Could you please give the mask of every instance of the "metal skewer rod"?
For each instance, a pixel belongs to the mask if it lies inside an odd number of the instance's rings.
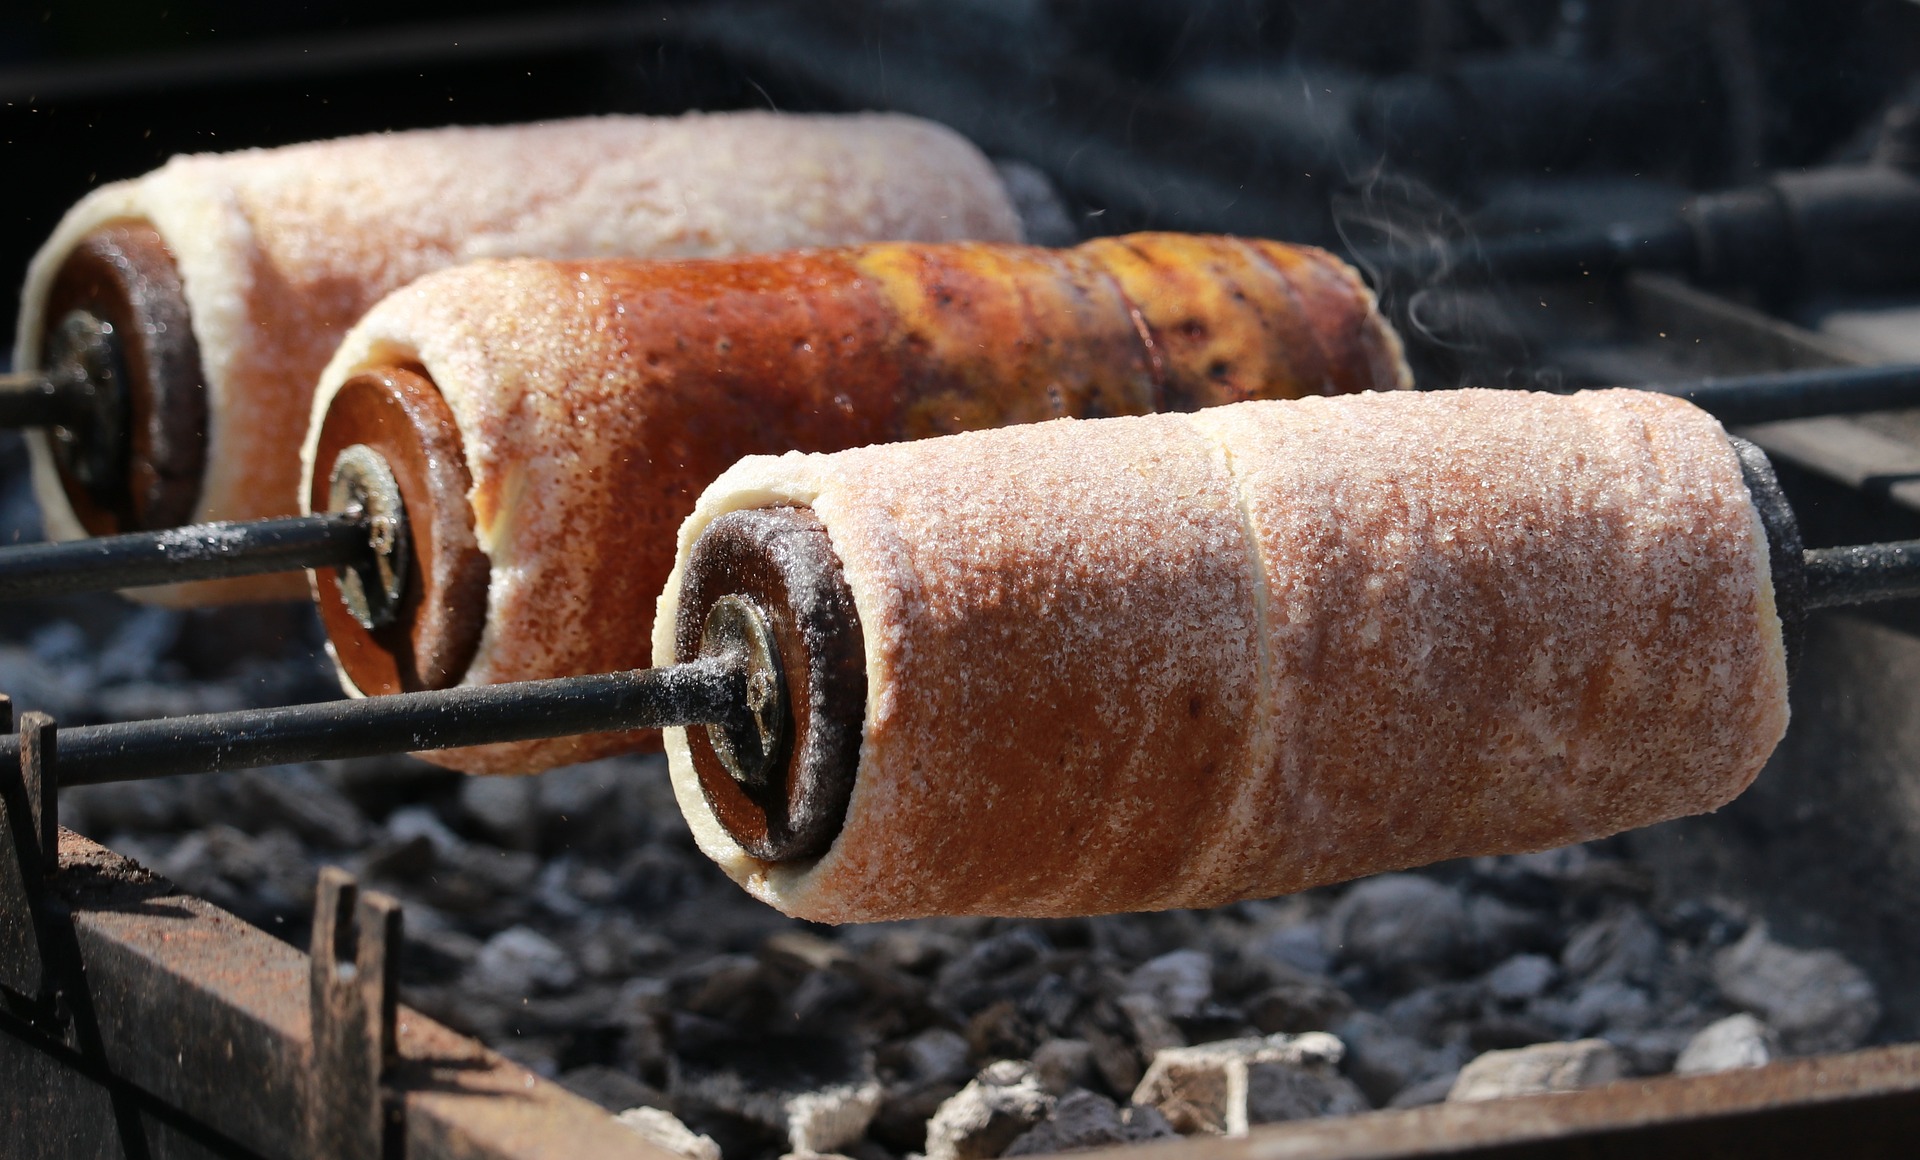
[[[603,732],[727,722],[746,710],[748,664],[742,655],[716,655],[679,665],[618,673],[414,693],[283,707],[59,729],[56,735],[58,782],[65,787],[257,767]],[[0,736],[0,763],[19,763],[19,735]]]
[[[356,565],[371,559],[373,526],[369,518],[357,513],[324,513],[315,515],[246,522],[211,523],[158,531],[0,549],[0,599],[13,600],[318,568]]]
[[[1690,382],[1638,384],[1637,388],[1687,399],[1729,425],[1743,425],[1810,417],[1920,407],[1920,364],[1907,363],[1860,367],[1827,368],[1705,379]]]
[[[0,428],[20,428],[50,426],[70,421],[75,407],[74,386],[48,373],[24,372],[0,374]]]
[[[213,523],[69,542],[0,548],[0,601],[330,567],[372,569],[383,552],[398,575],[407,536],[359,511],[340,512],[249,522]],[[1687,399],[1731,425],[1920,406],[1920,363],[1808,370],[1662,384],[1643,384],[1639,388]],[[396,493],[389,502],[392,525],[404,520]]]
[[[1920,540],[1903,541],[1808,550],[1802,556],[1806,584],[1805,607],[1811,610],[1920,597]]]

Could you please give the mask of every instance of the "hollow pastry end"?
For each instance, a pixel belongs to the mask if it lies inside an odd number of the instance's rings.
[[[204,373],[181,277],[171,250],[151,222],[131,218],[109,222],[84,235],[54,273],[41,318],[41,365],[86,380],[70,419],[49,431],[54,466],[62,489],[80,525],[92,535],[163,529],[189,523],[200,496],[205,465],[208,419]]]
[[[405,513],[409,549],[396,582],[397,606],[371,628],[344,591],[342,578],[331,569],[314,573],[315,601],[339,665],[358,692],[371,695],[449,688],[461,682],[476,652],[486,620],[489,562],[477,545],[468,494],[471,484],[460,433],[438,388],[418,368],[391,366],[365,371],[348,380],[332,398],[318,432],[309,504],[316,513],[336,507],[335,477],[370,450],[390,470]]]
[[[701,792],[721,827],[750,856],[770,863],[817,857],[829,848],[843,824],[858,765],[867,695],[864,640],[851,593],[823,523],[809,509],[786,506],[730,512],[711,522],[694,545],[687,561],[674,628],[676,658],[683,662],[697,658],[715,634],[727,632],[741,602],[757,611],[771,640],[791,708],[790,719],[766,731],[774,752],[764,772],[742,769],[723,730],[698,727],[687,729],[687,744]]]

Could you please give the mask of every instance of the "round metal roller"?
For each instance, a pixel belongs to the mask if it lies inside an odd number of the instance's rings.
[[[742,653],[748,661],[747,707],[752,714],[728,724],[690,728],[688,742],[705,796],[725,829],[751,855],[769,861],[785,861],[823,854],[840,830],[853,788],[863,730],[867,692],[864,640],[852,597],[824,526],[812,512],[795,506],[733,512],[714,521],[701,536],[689,561],[675,631],[678,662],[731,653]]]
[[[311,503],[314,512],[362,511],[374,524],[374,552],[359,564],[315,571],[316,602],[339,662],[361,691],[370,695],[449,688],[458,683],[477,649],[485,619],[489,563],[477,545],[468,493],[471,484],[460,436],[448,407],[432,382],[414,369],[391,367],[361,373],[344,386],[330,406],[319,433]]]
[[[132,219],[101,226],[75,247],[55,276],[49,295],[41,344],[44,375],[38,414],[26,421],[50,425],[50,444],[63,487],[85,529],[97,535],[172,527],[189,521],[199,496],[206,450],[207,406],[201,361],[179,272],[165,242],[149,223]]]

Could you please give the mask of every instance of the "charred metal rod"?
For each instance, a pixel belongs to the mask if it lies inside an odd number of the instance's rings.
[[[84,411],[85,401],[75,395],[84,390],[87,384],[44,373],[0,373],[0,428],[19,428],[53,426],[69,422]]]
[[[1920,364],[1893,364],[1880,366],[1829,368],[1707,379],[1690,382],[1638,385],[1638,389],[1670,394],[1690,401],[1729,425],[1741,425],[1818,416],[1920,407]]]
[[[1810,610],[1920,597],[1920,540],[1904,541],[1808,550],[1804,553],[1805,605]]]
[[[356,565],[371,558],[373,525],[357,513],[325,513],[301,517],[194,525],[160,531],[0,549],[0,599],[12,600],[317,568]]]
[[[274,708],[58,729],[55,764],[61,786],[142,780],[167,776],[604,732],[731,721],[746,702],[747,667],[740,656],[721,655],[663,668],[489,686],[470,687]],[[19,737],[0,736],[0,762],[19,762]]]

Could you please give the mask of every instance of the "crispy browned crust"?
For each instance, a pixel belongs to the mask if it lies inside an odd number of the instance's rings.
[[[190,515],[193,520],[237,520],[289,515],[301,504],[298,450],[307,428],[316,378],[351,325],[384,295],[427,273],[473,259],[527,254],[563,258],[614,256],[692,257],[888,239],[1012,241],[1020,236],[1018,217],[990,162],[969,143],[943,126],[892,114],[806,115],[731,112],[666,118],[606,117],[517,126],[467,127],[388,133],[229,154],[177,157],[149,175],[97,189],[68,213],[32,265],[23,294],[16,365],[37,366],[47,285],[83,234],[105,221],[124,217],[149,221],[178,260],[207,385],[207,452]],[[145,590],[141,597],[175,605],[300,597],[305,584],[295,573]],[[86,523],[68,505],[50,470],[41,470],[40,496],[56,539],[81,535]]]
[[[336,572],[327,568],[313,572],[314,597],[335,658],[358,689],[371,695],[437,689],[456,685],[472,659],[484,627],[489,564],[477,546],[467,494],[472,485],[459,432],[441,394],[415,369],[393,367],[356,376],[338,391],[317,435],[314,474],[307,499],[311,510],[327,510],[332,472],[342,451],[361,444],[378,453],[393,471],[408,518],[408,545],[401,601],[395,622],[369,631],[355,619],[342,599]]]
[[[748,889],[789,913],[820,921],[870,921],[938,914],[1061,915],[1222,904],[1442,859],[1552,847],[1723,805],[1750,783],[1786,728],[1786,674],[1764,536],[1725,432],[1706,413],[1667,397],[1618,390],[1571,397],[1469,390],[1250,403],[1187,415],[1044,425],[830,455],[747,459],[714,483],[680,534],[683,558],[709,521],[744,506],[806,504],[825,525],[855,600],[868,653],[867,725],[848,816],[832,850],[817,860],[768,864],[746,856],[703,804],[679,729],[667,731],[676,792],[702,848]],[[659,602],[655,657],[670,656],[680,572]]]
[[[1323,279],[1310,293],[1225,294],[1206,263],[1266,276],[1249,246],[1233,238],[1138,235],[1123,280],[1107,264],[1113,242],[1062,251],[992,244],[894,244],[699,261],[487,264],[434,275],[388,299],[355,329],[323,379],[321,408],[344,378],[398,356],[420,365],[445,394],[462,432],[472,470],[474,527],[495,568],[484,639],[468,680],[487,684],[647,665],[646,625],[674,558],[673,533],[704,486],[739,457],[797,449],[822,451],[1061,417],[1143,414],[1167,398],[1184,406],[1204,400],[1189,386],[1193,355],[1159,350],[1134,296],[1151,294],[1151,309],[1263,330],[1262,359],[1237,389],[1273,398],[1374,381],[1356,317],[1383,328],[1358,280]],[[533,770],[654,741],[640,734],[518,744],[442,756],[460,769]],[[1314,348],[1315,378],[1306,381],[1279,363],[1280,335]],[[1332,262],[1316,251],[1300,251],[1306,264]]]

